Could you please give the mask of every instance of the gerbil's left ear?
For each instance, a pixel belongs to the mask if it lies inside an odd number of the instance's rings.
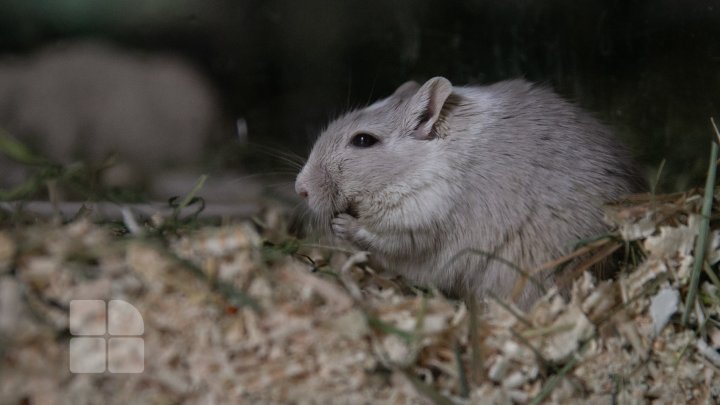
[[[398,87],[392,95],[391,97],[404,100],[415,94],[420,87],[418,83],[414,81],[407,81]]]
[[[433,137],[433,129],[440,116],[443,106],[452,92],[452,86],[449,80],[442,77],[435,77],[428,80],[414,95],[409,102],[406,118],[408,123],[412,130],[412,136],[418,139],[429,139]]]

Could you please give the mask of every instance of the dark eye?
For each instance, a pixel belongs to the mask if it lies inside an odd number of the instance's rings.
[[[364,148],[369,147],[373,145],[378,142],[377,138],[369,134],[365,133],[360,133],[353,136],[351,140],[351,144],[356,147],[360,147]]]

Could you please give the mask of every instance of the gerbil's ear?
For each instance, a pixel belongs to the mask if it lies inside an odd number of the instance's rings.
[[[395,98],[404,99],[408,98],[417,92],[420,87],[420,84],[414,81],[407,81],[398,87],[392,95],[391,97]]]
[[[412,128],[412,136],[418,139],[430,139],[433,135],[433,129],[440,116],[443,106],[452,92],[452,86],[449,80],[442,77],[435,77],[428,80],[414,95],[409,102],[407,113],[407,121]]]

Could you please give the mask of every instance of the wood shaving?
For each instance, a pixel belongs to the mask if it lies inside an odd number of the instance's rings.
[[[615,280],[597,281],[588,272],[574,282],[568,294],[551,291],[525,314],[511,304],[487,300],[479,311],[432,291],[420,290],[367,268],[365,255],[350,255],[307,245],[286,236],[286,221],[273,210],[263,223],[274,225],[263,229],[250,222],[200,229],[152,239],[146,229],[137,235],[117,235],[104,226],[81,220],[62,225],[40,223],[0,230],[0,397],[7,403],[434,403],[529,403],[536,398],[548,403],[717,403],[720,399],[720,288],[703,276],[697,307],[686,326],[681,323],[698,225],[699,201],[696,194],[689,193],[610,207],[608,217],[634,253]],[[125,300],[143,316],[144,370],[136,374],[72,374],[69,367],[70,332],[68,313],[72,299]],[[720,258],[720,235],[714,229],[706,254],[711,265]],[[99,358],[87,356],[84,360],[95,363]]]

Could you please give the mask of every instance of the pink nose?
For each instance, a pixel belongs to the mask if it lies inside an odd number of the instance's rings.
[[[296,190],[297,194],[303,198],[307,198],[308,196],[308,192],[301,184],[297,184],[296,182]]]

